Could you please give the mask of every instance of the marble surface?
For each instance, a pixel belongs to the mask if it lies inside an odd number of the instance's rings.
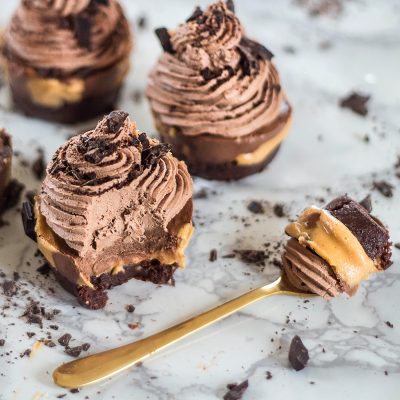
[[[237,258],[221,258],[235,249],[262,249],[265,242],[279,243],[284,239],[283,228],[303,207],[346,192],[359,199],[372,191],[374,211],[389,226],[394,242],[400,241],[400,186],[393,167],[400,152],[400,81],[398,77],[400,62],[400,5],[398,1],[348,0],[339,15],[310,16],[308,10],[289,1],[236,0],[238,13],[250,34],[264,43],[275,53],[283,84],[294,107],[294,127],[275,161],[265,172],[238,183],[226,184],[195,180],[195,190],[208,189],[208,198],[195,200],[196,232],[190,246],[186,271],[177,273],[176,287],[160,287],[140,282],[131,282],[110,292],[110,301],[103,311],[90,311],[78,307],[73,297],[61,289],[52,277],[45,278],[35,271],[42,261],[35,256],[35,244],[24,237],[18,212],[14,209],[3,217],[10,225],[0,228],[0,269],[10,278],[15,271],[19,273],[19,295],[9,300],[0,292],[0,337],[6,340],[0,350],[0,400],[52,399],[64,394],[66,399],[189,399],[210,400],[223,398],[228,383],[250,381],[243,399],[377,399],[398,399],[400,387],[400,297],[399,262],[400,250],[394,249],[394,264],[389,271],[365,282],[353,298],[341,297],[329,302],[317,298],[305,303],[300,299],[284,297],[266,299],[146,360],[143,364],[101,384],[88,387],[74,394],[52,384],[51,372],[58,364],[71,360],[61,346],[37,348],[28,358],[19,356],[50,332],[54,341],[65,332],[72,333],[73,344],[90,343],[89,353],[111,348],[149,335],[274,279],[280,273],[272,258],[264,268],[245,264]],[[133,58],[134,69],[129,77],[120,106],[131,114],[143,131],[153,132],[147,102],[133,99],[144,89],[147,72],[161,50],[151,31],[153,27],[163,25],[174,26],[192,11],[194,4],[181,0],[125,1],[124,5],[132,23],[142,14],[148,17],[148,28],[136,31],[136,48]],[[28,119],[14,112],[9,102],[7,89],[0,90],[0,122],[14,137],[15,149],[21,152],[24,159],[31,161],[36,157],[36,146],[45,146],[47,160],[71,133],[94,124],[69,127]],[[354,89],[371,94],[368,117],[364,118],[338,107],[338,99]],[[310,351],[310,363],[301,373],[290,369],[287,358],[289,342],[295,334],[299,334]],[[52,321],[45,320],[43,330],[37,325],[28,325],[22,316],[29,296],[48,309],[62,310]],[[16,159],[13,173],[32,190],[40,184],[20,159]],[[395,186],[393,198],[386,198],[372,188],[372,181],[383,178]],[[4,25],[17,1],[7,0],[0,4],[0,26]],[[257,216],[245,208],[250,200],[262,200],[267,213]],[[284,203],[287,217],[277,218],[271,209],[275,203]],[[218,261],[209,263],[209,251],[215,247],[218,251]],[[134,304],[135,313],[126,313],[125,304]],[[26,331],[37,333],[33,338],[27,338]],[[138,322],[138,328],[133,330],[127,326]],[[271,371],[272,379],[266,380],[266,371]]]

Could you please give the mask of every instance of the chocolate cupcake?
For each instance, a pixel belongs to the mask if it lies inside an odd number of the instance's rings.
[[[147,137],[145,133],[140,133],[124,112],[116,111],[103,118],[94,130],[72,138],[56,152],[47,168],[47,174],[42,185],[40,193],[35,199],[34,212],[25,204],[23,208],[23,216],[26,233],[31,237],[37,237],[38,247],[53,268],[61,284],[75,295],[83,306],[94,309],[104,307],[107,300],[105,290],[134,278],[159,284],[174,284],[173,274],[178,267],[183,267],[185,262],[184,251],[192,234],[192,181],[184,162],[179,161],[169,152],[169,146]],[[34,236],[31,228],[34,223]]]
[[[164,50],[149,78],[147,93],[157,129],[165,142],[170,144],[176,156],[185,160],[191,173],[209,179],[228,180],[239,179],[260,171],[271,161],[288,133],[291,117],[291,108],[281,87],[278,73],[272,61],[273,54],[260,44],[247,37],[239,20],[236,16],[231,2],[218,1],[203,11],[198,7],[191,17],[174,31],[169,32],[163,27],[156,31]]]
[[[11,177],[12,159],[12,148],[11,139],[9,135],[5,131],[5,130],[0,128],[0,212],[4,211],[8,206],[8,201],[7,199],[10,188]]]
[[[103,114],[113,109],[125,76],[129,68],[129,61],[132,44],[128,23],[117,0],[22,0],[5,32],[3,51],[10,88],[15,105],[27,115],[65,123],[72,123]]]
[[[283,256],[284,271],[289,281],[300,290],[317,294],[328,300],[344,292],[352,296],[362,281],[368,279],[371,274],[386,270],[391,264],[391,244],[388,231],[378,219],[372,216],[366,208],[346,196],[342,196],[334,200],[323,209],[312,207],[305,210],[294,223],[289,224],[286,228],[286,232],[291,238],[286,244]]]

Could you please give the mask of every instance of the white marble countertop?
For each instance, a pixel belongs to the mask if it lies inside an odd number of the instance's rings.
[[[76,344],[90,342],[89,354],[142,338],[272,280],[280,271],[270,261],[264,269],[221,256],[238,249],[263,249],[264,242],[281,242],[287,218],[277,218],[272,211],[272,204],[283,203],[289,217],[293,217],[305,206],[346,192],[358,199],[371,192],[373,179],[385,179],[395,186],[393,198],[386,198],[376,191],[372,192],[374,211],[389,226],[394,243],[400,241],[400,184],[393,167],[400,152],[400,78],[400,5],[398,0],[343,0],[344,7],[339,16],[325,15],[311,18],[304,8],[294,5],[292,1],[236,0],[237,11],[249,34],[262,42],[275,53],[284,86],[295,110],[293,130],[273,164],[263,173],[238,183],[224,184],[195,180],[195,189],[208,188],[209,198],[195,200],[196,232],[190,246],[186,271],[177,273],[176,287],[161,287],[135,281],[111,291],[109,304],[103,311],[90,311],[77,307],[75,299],[58,286],[53,277],[45,278],[35,271],[42,261],[34,257],[36,245],[24,236],[17,211],[10,211],[4,217],[10,224],[0,229],[0,268],[10,278],[15,270],[21,275],[17,285],[46,308],[62,310],[52,321],[44,321],[43,330],[36,325],[27,325],[22,315],[28,301],[26,296],[16,296],[9,301],[0,292],[0,337],[6,340],[0,350],[0,400],[52,399],[64,394],[66,399],[193,399],[206,400],[221,399],[226,392],[226,384],[249,380],[249,387],[242,399],[364,399],[398,399],[400,390],[400,287],[399,272],[400,250],[394,249],[394,265],[385,273],[365,282],[353,298],[341,297],[329,302],[316,298],[307,303],[300,299],[284,297],[266,299],[146,360],[143,364],[101,384],[88,387],[74,394],[52,384],[51,372],[59,364],[71,360],[59,345],[52,348],[42,346],[29,357],[19,356],[49,331],[55,343],[63,333],[71,333]],[[151,30],[157,26],[174,26],[188,16],[195,4],[186,0],[125,1],[124,5],[132,22],[144,13],[148,20],[148,28],[136,31],[136,48],[133,58],[134,67],[129,77],[120,107],[128,111],[143,131],[153,132],[147,103],[132,100],[135,92],[144,90],[147,72],[161,50]],[[85,127],[67,127],[28,119],[14,112],[9,103],[7,89],[0,90],[0,122],[14,137],[15,148],[29,161],[35,158],[37,145],[45,146],[47,159],[72,132]],[[338,106],[338,100],[355,88],[372,95],[367,118],[363,118]],[[289,342],[295,334],[300,335],[310,352],[310,362],[303,371],[297,372],[290,368],[287,359]],[[32,190],[40,185],[29,169],[16,160],[13,174]],[[17,1],[7,0],[0,4],[0,26],[4,25]],[[264,201],[267,214],[256,216],[245,209],[250,200]],[[215,263],[209,262],[209,251],[217,248],[219,257]],[[126,313],[125,304],[134,304],[135,313]],[[128,328],[129,323],[140,323],[135,331]],[[26,331],[37,333],[33,338],[27,338]],[[266,380],[266,371],[271,371],[272,379]]]

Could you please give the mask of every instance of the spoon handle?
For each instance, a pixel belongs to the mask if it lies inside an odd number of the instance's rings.
[[[260,299],[277,294],[288,294],[281,284],[281,277],[273,283],[251,291],[210,310],[167,329],[139,341],[73,361],[62,365],[55,370],[53,374],[54,381],[57,385],[68,388],[74,388],[97,382],[120,372],[160,350],[197,331],[236,312],[246,306]]]

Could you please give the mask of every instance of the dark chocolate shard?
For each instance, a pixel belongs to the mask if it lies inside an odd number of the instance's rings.
[[[71,334],[67,333],[63,335],[58,339],[59,344],[62,346],[66,347],[68,346],[70,341],[72,337]]]
[[[229,10],[234,13],[235,13],[235,6],[233,0],[226,0],[226,5]]]
[[[361,200],[359,204],[366,209],[368,213],[371,213],[372,211],[372,206],[371,195],[369,194],[362,200]]]
[[[71,23],[77,42],[78,46],[86,49],[91,50],[91,24],[89,18],[85,16],[81,15],[74,15],[71,19]]]
[[[229,391],[224,395],[223,400],[238,400],[242,399],[243,396],[248,387],[248,380],[245,380],[245,381],[239,384],[228,384],[227,387]]]
[[[161,158],[171,150],[171,148],[169,144],[163,143],[161,143],[154,146],[148,148],[142,151],[142,164],[144,168],[147,168],[152,166],[153,165]]]
[[[373,188],[379,191],[383,196],[388,197],[393,197],[393,192],[394,186],[386,181],[384,180],[380,180],[382,181],[374,181],[373,184]]]
[[[157,36],[164,51],[171,54],[174,54],[175,52],[172,45],[171,41],[171,37],[166,27],[160,27],[162,28],[157,28],[155,31],[156,36]]]
[[[216,249],[212,249],[210,252],[209,259],[210,262],[214,262],[216,261],[218,256],[217,251]]]
[[[21,213],[23,224],[25,234],[34,241],[36,242],[37,241],[37,237],[35,229],[36,221],[33,210],[33,205],[29,201],[22,203],[22,208]]]
[[[370,99],[370,95],[365,95],[355,92],[352,93],[346,97],[340,100],[340,106],[343,108],[347,108],[358,114],[362,116],[366,116],[368,113],[368,109],[367,104]]]
[[[240,45],[249,50],[253,56],[263,59],[270,60],[274,57],[273,53],[264,46],[257,42],[250,39],[246,37],[243,37],[240,42]]]
[[[369,213],[363,206],[346,196],[342,196],[329,203],[326,208],[332,215],[340,221],[350,230],[360,243],[369,257],[374,261],[380,259],[381,268],[386,269],[391,265],[390,256],[391,258],[391,244],[389,240],[389,233],[377,219],[372,217]]]
[[[220,69],[214,70],[209,69],[211,68],[206,67],[205,69],[201,70],[201,74],[203,78],[205,81],[209,81],[216,78],[220,76],[222,72]]]
[[[116,133],[120,130],[129,114],[123,111],[113,111],[108,115],[107,119],[107,123],[108,133]]]
[[[304,345],[300,337],[297,334],[292,340],[290,345],[289,354],[288,358],[291,365],[297,372],[305,368],[309,360],[309,356],[307,348]]]
[[[188,22],[189,22],[197,20],[197,19],[203,15],[203,12],[200,7],[197,6],[190,17],[185,21]]]

